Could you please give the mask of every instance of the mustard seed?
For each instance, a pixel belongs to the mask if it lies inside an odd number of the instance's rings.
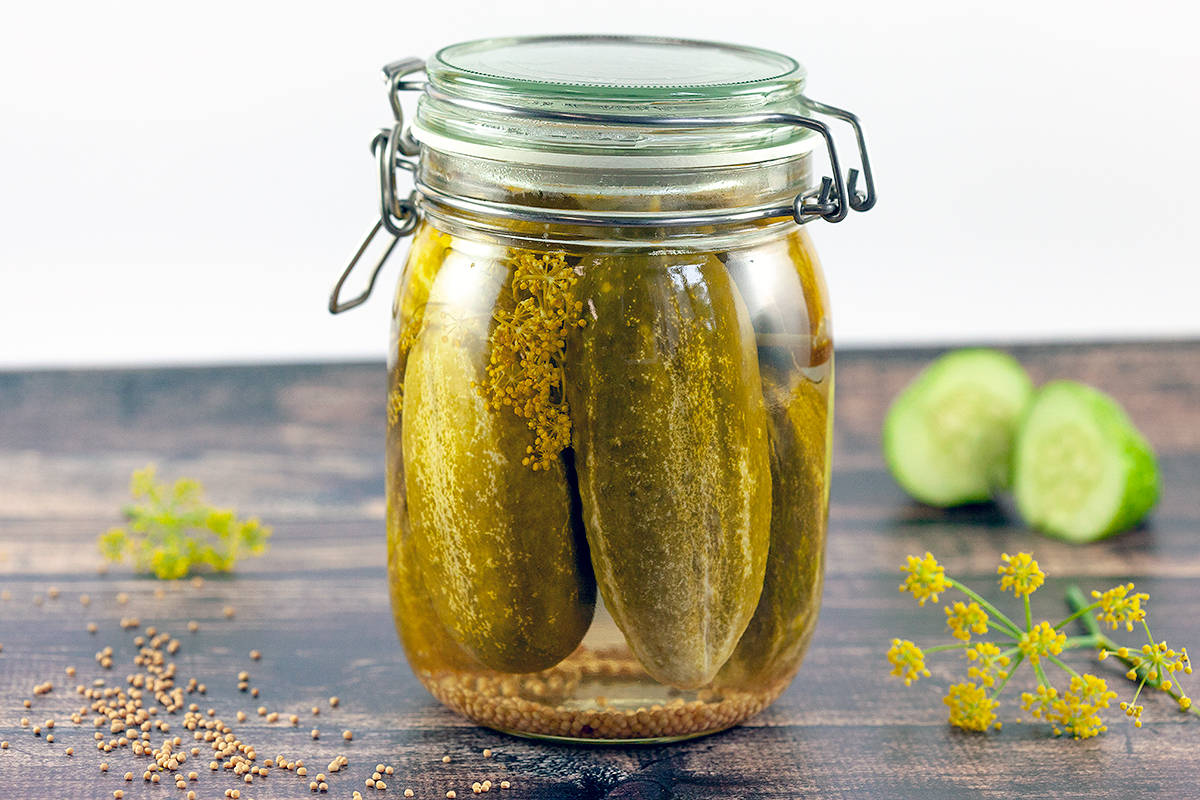
[[[56,737],[52,734],[48,734],[45,740],[49,743],[53,743]]]
[[[124,797],[124,790],[114,790],[112,794],[115,800],[122,800]]]
[[[353,738],[353,734],[351,730],[345,730],[342,734],[343,739],[350,742]]]
[[[375,788],[375,780],[371,778],[365,779],[365,786],[368,788]]]
[[[311,791],[316,792],[318,789],[318,784],[316,781],[312,781],[309,783],[309,787]]]
[[[386,766],[384,771],[386,775],[390,776],[394,774],[394,769],[393,767],[389,765],[390,766]]]
[[[375,766],[375,773],[382,773],[385,769],[385,764],[380,763]]]
[[[79,601],[82,606],[86,607],[90,605],[91,599],[89,595],[85,594],[81,594],[79,597]]]
[[[490,758],[492,755],[492,751],[489,749],[485,748],[482,753],[484,758]]]
[[[333,696],[329,698],[329,702],[330,706],[334,708],[338,707],[340,700],[337,696]]]
[[[124,776],[124,780],[128,782],[133,780],[134,776],[133,772],[129,771],[131,772],[126,772]]]
[[[73,756],[75,751],[73,747],[70,747],[66,748],[65,753],[68,756]]]
[[[451,790],[446,793],[447,800],[454,800],[457,796],[455,791]]]
[[[484,780],[482,784],[483,792],[489,792],[492,786],[490,780]]]
[[[199,623],[194,620],[187,622],[187,628],[189,632],[194,633],[199,630]]]
[[[190,771],[187,776],[189,780],[193,781],[197,781],[199,777],[197,771]]]
[[[500,789],[509,789],[511,786],[510,782],[506,780],[500,781]]]
[[[261,660],[261,653],[257,650],[251,650],[249,654],[250,659],[256,661]]]
[[[319,791],[323,793],[328,791],[328,784],[322,781],[318,786]]]
[[[186,796],[187,800],[196,800],[197,796],[195,790],[189,790]]]
[[[266,716],[267,710],[265,706],[261,706],[257,708],[257,714],[260,716]]]
[[[294,726],[298,725],[299,717],[294,714],[289,716],[289,720],[290,724]]]
[[[444,755],[442,759],[443,764],[444,763],[450,763],[451,759],[452,758],[448,755]]]
[[[56,599],[60,596],[60,591],[56,586],[52,586],[48,588],[47,593],[51,599]]]
[[[223,615],[228,619],[234,617],[235,613],[235,609],[232,605],[228,605],[223,608]]]
[[[376,789],[378,790],[385,791],[387,788],[387,784],[383,781],[376,781]]]
[[[410,798],[414,797],[414,791],[410,788],[406,788],[404,792],[404,798]]]
[[[315,728],[311,730],[311,738],[315,740],[319,739],[319,730]]]
[[[314,706],[311,710],[311,714],[315,716],[320,714],[320,708],[316,706]]]
[[[123,592],[119,592],[116,596],[116,602],[120,605],[124,605],[128,603],[129,597],[127,593]]]
[[[472,784],[472,789],[473,793],[478,794],[482,793],[482,786],[480,782],[476,782]]]
[[[90,634],[95,634],[98,629],[94,622],[89,622],[86,627],[87,632]]]
[[[9,749],[9,742],[7,741],[0,741],[0,749]]]
[[[379,771],[375,771],[371,776],[373,781],[378,781],[382,779],[382,775]]]
[[[307,772],[306,768],[302,766],[298,766],[296,769],[296,774],[301,777],[307,776]]]

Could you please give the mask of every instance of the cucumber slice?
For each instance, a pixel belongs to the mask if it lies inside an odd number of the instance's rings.
[[[1015,450],[1014,494],[1019,511],[1030,525],[1044,532],[1076,543],[1091,542],[1132,527],[1156,504],[1160,489],[1158,468],[1152,448],[1116,401],[1099,390],[1076,382],[1063,380],[1049,383],[1038,392],[1018,432]]]
[[[930,505],[944,507],[989,500],[995,492],[1006,489],[1010,482],[1012,446],[1018,421],[1034,392],[1031,380],[1016,359],[999,351],[984,349],[965,349],[949,353],[935,360],[895,399],[888,412],[882,432],[884,457],[894,478],[913,498]]]

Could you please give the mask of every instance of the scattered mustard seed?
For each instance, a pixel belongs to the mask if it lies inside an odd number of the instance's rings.
[[[7,741],[0,741],[0,749],[9,749],[9,742]]]
[[[490,758],[493,754],[491,750],[486,748],[485,748],[482,753],[483,757],[486,758]]]
[[[262,658],[260,651],[256,650],[251,650],[249,654],[250,659],[254,661],[258,661]]]
[[[394,774],[394,769],[393,767],[389,765],[390,766],[386,766],[384,771],[386,775],[390,776]]]
[[[387,787],[387,783],[381,780],[376,782],[375,788],[378,790],[386,791]]]
[[[228,619],[233,618],[236,612],[234,606],[228,605],[223,608],[223,615]]]
[[[338,707],[340,701],[337,696],[333,696],[329,698],[329,702],[330,706],[334,708]]]
[[[414,797],[414,791],[410,788],[406,788],[404,792],[404,798],[410,798]]]
[[[472,785],[472,789],[473,793],[478,794],[482,793],[482,784],[478,782],[474,782]]]
[[[130,771],[125,773],[124,778],[125,781],[129,782],[133,780],[135,775]]]
[[[365,780],[365,786],[368,788],[375,788],[375,782],[373,778],[369,778]]]
[[[319,730],[315,728],[311,730],[311,738],[315,740],[319,739]]]
[[[317,706],[313,706],[311,710],[312,715],[317,716],[320,712],[320,708]]]
[[[90,605],[91,599],[88,594],[81,594],[79,597],[79,601],[81,605],[86,607]]]
[[[506,780],[502,780],[500,783],[500,789],[509,789],[511,786],[510,782]]]
[[[187,622],[187,628],[189,632],[194,633],[198,631],[200,626],[198,622],[194,620]]]
[[[93,622],[89,622],[86,627],[87,632],[90,634],[94,634],[98,631],[97,625]]]
[[[56,586],[52,586],[48,588],[47,593],[50,599],[57,599],[60,594],[60,590]]]
[[[112,794],[115,800],[122,800],[124,797],[124,790],[114,790]]]
[[[353,738],[353,734],[351,730],[343,730],[342,736],[345,741],[351,741]]]
[[[452,758],[448,755],[444,755],[442,759],[443,764],[444,763],[450,763],[451,759]]]
[[[52,743],[55,741],[55,737],[53,734],[49,734],[48,736],[47,734],[46,740],[48,743]]]
[[[447,800],[454,800],[457,796],[455,790],[447,791],[446,796]]]
[[[67,747],[64,753],[68,756],[73,756],[75,751],[73,747]]]
[[[128,603],[129,597],[127,593],[123,592],[119,592],[116,596],[116,602],[120,605],[124,605]]]

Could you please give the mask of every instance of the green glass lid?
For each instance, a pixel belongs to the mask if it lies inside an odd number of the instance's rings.
[[[426,69],[431,83],[451,93],[483,100],[521,95],[542,100],[552,97],[610,103],[730,98],[800,93],[806,73],[800,64],[786,55],[747,46],[679,39],[631,36],[558,35],[480,40],[445,46],[429,62]]]

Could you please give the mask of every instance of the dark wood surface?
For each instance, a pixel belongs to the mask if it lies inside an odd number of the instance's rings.
[[[811,650],[789,691],[763,714],[733,731],[685,743],[653,747],[570,747],[531,742],[476,727],[440,707],[411,676],[392,630],[384,574],[383,478],[384,368],[379,364],[108,371],[0,373],[0,588],[11,595],[0,603],[0,735],[0,798],[110,798],[120,788],[128,799],[184,797],[173,785],[141,782],[145,761],[126,750],[104,756],[112,768],[102,775],[90,725],[73,726],[66,717],[81,704],[73,685],[102,676],[115,686],[131,671],[134,632],[119,628],[127,615],[179,636],[178,673],[208,683],[208,696],[191,698],[230,722],[239,708],[251,716],[236,731],[264,757],[282,753],[323,771],[335,754],[348,756],[350,769],[330,777],[330,797],[398,797],[410,786],[418,798],[468,797],[473,781],[513,782],[499,797],[574,800],[587,798],[1066,797],[1198,796],[1200,719],[1178,713],[1161,695],[1146,699],[1145,727],[1137,732],[1114,712],[1108,735],[1082,742],[1053,738],[1043,724],[1016,724],[1018,692],[1030,686],[1027,671],[1003,697],[1003,731],[983,737],[949,728],[941,694],[965,669],[955,655],[929,661],[935,675],[908,689],[889,676],[883,653],[894,635],[934,643],[945,641],[941,607],[918,608],[896,589],[904,555],[932,550],[953,573],[1001,600],[994,573],[1001,551],[1032,550],[1051,577],[1034,598],[1043,616],[1059,618],[1064,586],[1073,581],[1090,590],[1130,579],[1152,595],[1151,621],[1159,638],[1200,646],[1200,342],[1015,348],[1037,381],[1070,376],[1106,388],[1124,404],[1160,452],[1164,489],[1161,505],[1141,529],[1092,546],[1072,547],[1032,534],[1002,506],[981,506],[945,513],[908,502],[882,468],[877,435],[887,402],[937,351],[845,352],[838,355],[835,471],[824,605]],[[164,585],[118,566],[100,575],[94,538],[118,520],[131,470],[155,461],[163,476],[201,478],[214,500],[260,516],[275,527],[272,550],[228,576]],[[249,786],[210,771],[201,751],[197,797],[220,798],[228,787],[257,800],[311,796],[306,782],[281,769]],[[396,767],[386,795],[362,787],[377,761]],[[57,720],[53,745],[20,727],[20,717]],[[302,718],[298,727],[267,723],[253,712],[260,705]],[[245,668],[262,695],[256,700],[236,691],[236,673]],[[115,649],[115,669],[101,670],[92,655],[107,644]],[[1115,668],[1097,667],[1125,697],[1130,687]],[[34,697],[34,684],[52,680],[53,692]]]

